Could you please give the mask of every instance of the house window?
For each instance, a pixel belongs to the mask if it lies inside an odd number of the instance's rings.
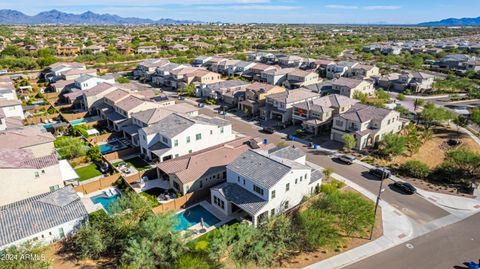
[[[220,133],[224,134],[222,133],[224,133],[224,128],[222,126],[220,129]]]
[[[276,195],[276,193],[274,189],[271,193],[271,198],[274,199]]]
[[[196,134],[196,140],[201,140],[202,136],[200,132],[199,134]]]
[[[253,190],[257,193],[263,196],[264,192],[265,191],[261,188],[255,185],[253,185]]]
[[[179,184],[175,181],[173,181],[173,185],[175,189],[180,190],[180,188]]]
[[[298,178],[295,179],[295,184],[299,183],[298,182]]]
[[[179,157],[179,154],[175,154],[175,158]]]
[[[287,183],[286,186],[286,191],[289,191],[290,187],[290,183]]]
[[[214,134],[213,133],[213,130],[210,130],[210,135]]]
[[[190,149],[189,152],[190,153],[194,152]]]
[[[165,143],[168,143],[168,139],[166,137],[162,137],[162,141]]]
[[[59,185],[53,185],[55,186],[50,186],[49,188],[50,192],[52,192],[59,189]]]
[[[39,178],[39,172],[34,172],[35,178]]]
[[[214,196],[214,204],[223,209],[224,209],[225,205],[224,207],[224,202],[223,200],[218,198],[219,197]]]
[[[275,216],[275,208],[272,208],[271,211],[271,215],[272,217]]]
[[[342,127],[343,126],[343,122],[340,120],[336,120],[335,122],[335,126],[340,127]]]
[[[174,145],[175,147],[178,146],[178,139],[175,139],[174,141]]]
[[[237,182],[240,183],[240,177],[238,175],[237,180]]]
[[[243,185],[247,184],[246,183],[245,179],[243,179]]]
[[[305,179],[307,179],[307,174],[305,174]]]
[[[186,139],[186,143],[190,143],[190,136],[187,136]]]
[[[303,179],[303,176],[300,176],[300,183]]]
[[[284,202],[284,207],[286,210],[289,206],[289,201],[288,200]]]

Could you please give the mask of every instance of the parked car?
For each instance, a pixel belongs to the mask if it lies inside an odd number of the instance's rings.
[[[348,155],[342,155],[338,157],[338,161],[339,160],[347,164],[353,164],[353,162],[354,162],[356,158],[354,156]]]
[[[393,185],[402,191],[407,194],[413,194],[417,191],[415,187],[409,183],[405,182],[400,182],[398,181],[393,184]]]
[[[263,127],[261,130],[263,133],[272,134],[276,131],[271,127]]]
[[[369,170],[369,173],[377,177],[385,179],[390,177],[391,176],[391,172],[388,169],[384,168],[373,168]]]

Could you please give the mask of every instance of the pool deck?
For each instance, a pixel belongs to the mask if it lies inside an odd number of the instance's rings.
[[[155,180],[150,180],[144,181],[144,183],[143,184],[137,183],[136,184],[132,184],[132,188],[133,188],[136,193],[137,191],[137,193],[146,191],[150,189],[157,188],[159,188],[167,190],[171,189],[170,184],[168,180],[158,179],[153,179]]]
[[[200,205],[204,207],[208,211],[221,221],[214,225],[207,228],[202,228],[200,223],[194,225],[186,230],[181,232],[183,235],[187,231],[194,233],[189,237],[188,236],[187,241],[190,241],[202,236],[202,235],[222,226],[223,225],[241,216],[238,214],[234,214],[230,216],[227,216],[222,212],[216,208],[206,201],[202,201],[195,204],[185,209],[178,211],[177,214],[181,213],[186,210],[195,206]]]

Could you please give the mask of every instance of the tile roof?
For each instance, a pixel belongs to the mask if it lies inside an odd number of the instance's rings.
[[[293,169],[311,169],[306,166],[296,162],[270,155],[267,152],[255,150],[249,150],[244,153],[234,161],[227,166],[228,169],[236,173],[253,181],[257,185],[267,189],[273,186]]]
[[[52,154],[40,157],[35,157],[31,150],[21,149],[0,149],[0,168],[10,168],[15,169],[19,168],[34,169],[39,169],[51,166],[58,164],[58,160],[55,154]]]
[[[128,112],[129,111],[145,103],[146,101],[134,96],[131,95],[123,99],[114,105],[121,109]]]
[[[375,107],[357,103],[350,109],[344,113],[339,115],[339,117],[349,120],[359,122],[366,122],[372,120],[381,120],[385,118],[388,114],[394,111],[388,109]]]
[[[267,201],[237,185],[237,184],[226,182],[211,188],[221,193],[225,198],[227,200],[233,203],[248,213],[252,215],[256,215],[267,203]]]
[[[292,90],[288,90],[284,92],[280,93],[270,94],[272,95],[267,96],[267,98],[275,100],[279,102],[288,103],[297,102],[306,99],[321,96],[317,93],[315,93],[308,89],[304,88],[300,88],[298,89]]]
[[[334,82],[333,80],[333,85],[346,87],[350,88],[354,88],[361,84],[364,81],[362,80],[355,79],[342,77],[338,79],[337,78]]]
[[[290,147],[277,148],[273,148],[267,152],[273,156],[274,156],[285,159],[291,160],[295,160],[299,158],[304,157],[306,156],[305,152],[298,148],[288,146]]]
[[[5,149],[13,149],[24,148],[36,145],[54,142],[55,138],[52,134],[46,131],[43,127],[39,126],[33,127],[27,127],[19,129],[11,130],[0,131],[0,148]]]
[[[0,246],[6,245],[66,223],[78,219],[86,219],[88,214],[80,198],[71,186],[68,186],[53,192],[49,192],[32,197],[6,205],[0,206]]]
[[[316,99],[296,104],[292,105],[297,108],[319,112],[328,112],[340,107],[347,106],[351,106],[359,102],[358,100],[352,99],[348,97],[336,94],[332,94],[334,95],[329,95]]]

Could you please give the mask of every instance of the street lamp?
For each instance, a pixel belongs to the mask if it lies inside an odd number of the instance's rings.
[[[383,187],[383,182],[385,178],[386,174],[385,171],[382,170],[381,182],[380,185],[376,201],[374,212],[374,221],[373,221],[370,233],[370,238],[368,239],[372,240],[373,234],[374,229],[376,220],[376,215],[380,199],[381,199],[381,195],[383,191],[384,191],[382,187]]]

